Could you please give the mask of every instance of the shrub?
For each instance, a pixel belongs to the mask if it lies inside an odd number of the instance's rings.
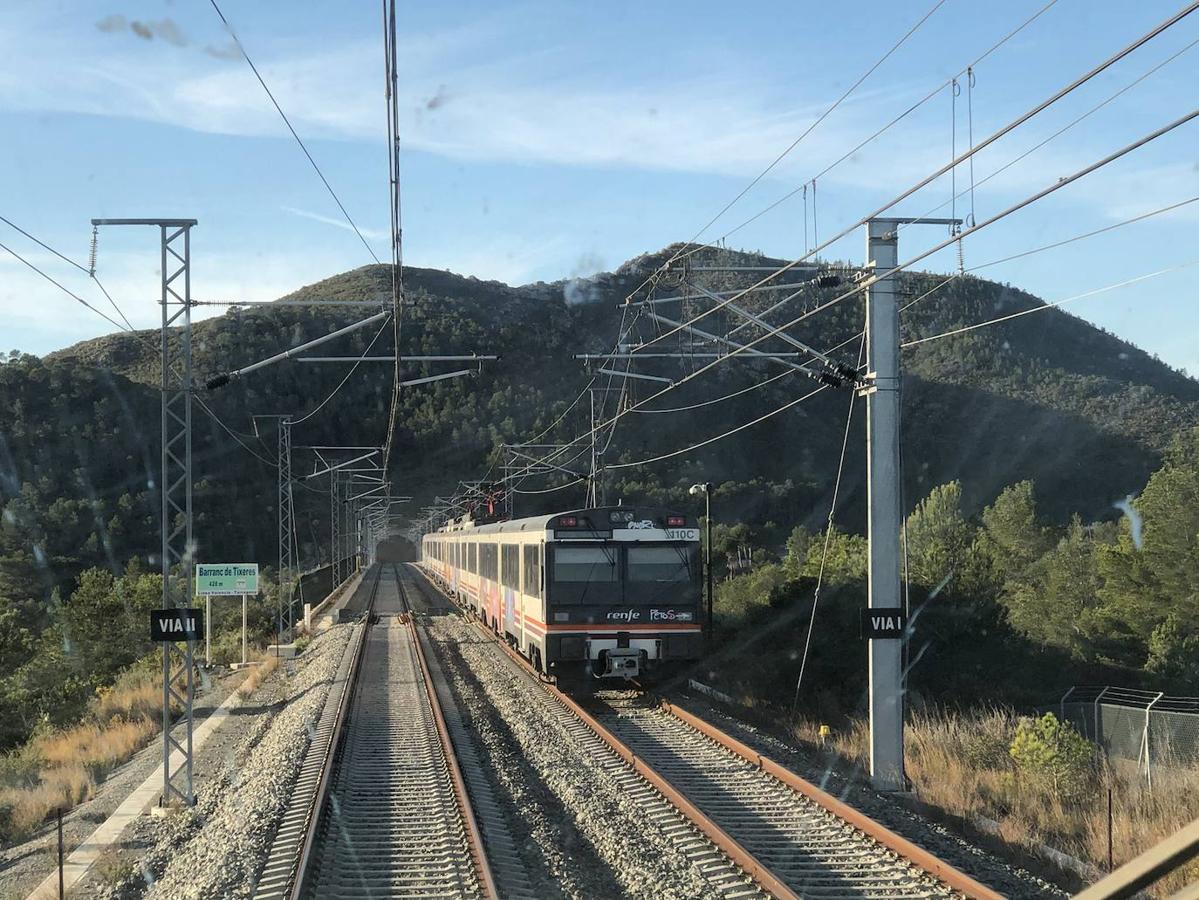
[[[1075,731],[1071,724],[1061,722],[1050,712],[1036,719],[1027,718],[1020,721],[1009,751],[1021,775],[1052,789],[1060,798],[1071,800],[1081,798],[1094,772],[1095,755],[1093,745]]]

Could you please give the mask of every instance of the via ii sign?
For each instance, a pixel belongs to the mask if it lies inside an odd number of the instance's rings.
[[[204,639],[204,621],[201,609],[191,608],[151,610],[150,615],[150,640],[158,642],[195,641]]]

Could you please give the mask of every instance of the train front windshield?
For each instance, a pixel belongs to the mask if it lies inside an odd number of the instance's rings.
[[[698,547],[694,544],[672,543],[639,545],[623,547],[617,544],[598,544],[587,546],[554,545],[549,599],[552,604],[619,605],[669,604],[675,606],[688,606],[698,603],[701,593],[701,565]]]

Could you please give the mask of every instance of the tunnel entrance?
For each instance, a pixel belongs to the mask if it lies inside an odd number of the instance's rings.
[[[378,562],[386,563],[413,562],[417,560],[416,549],[412,542],[402,536],[392,535],[379,542],[376,553]]]

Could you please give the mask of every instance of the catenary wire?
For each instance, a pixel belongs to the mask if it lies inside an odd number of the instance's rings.
[[[1199,201],[1199,195],[1191,198],[1146,212],[1107,226],[1023,251],[998,259],[967,268],[962,272],[953,273],[932,288],[900,307],[901,313],[939,291],[946,286],[966,274],[1063,246],[1176,210],[1180,208]]]
[[[193,399],[210,418],[227,433],[246,451],[264,463],[273,467],[277,465],[277,461],[264,457],[243,441],[241,437],[222,420],[216,412],[209,407],[199,395],[193,393]]]
[[[128,331],[133,332],[137,330],[133,325],[93,271],[67,256],[22,228],[4,216],[0,216],[0,221],[4,222],[24,236],[65,262],[89,275],[123,322]],[[123,327],[118,323],[114,323],[119,328]]]
[[[208,0],[214,9],[268,97],[335,203],[369,254],[376,263],[381,262],[349,214],[344,205],[293,126],[268,86],[236,33],[215,0]]]
[[[893,275],[910,267],[958,240],[977,232],[991,225],[1085,176],[1187,123],[1199,116],[1199,108],[1191,112],[1093,163],[1061,179],[969,228],[945,240],[889,270],[888,274]],[[806,312],[789,322],[770,330],[637,403],[631,408],[621,412],[616,418],[625,415],[633,409],[665,394],[714,367],[753,348],[757,344],[861,292],[878,280],[870,277],[850,290]]]
[[[152,348],[154,346],[143,340],[131,327],[127,327],[114,319],[63,285],[39,267],[5,244],[0,243],[0,247],[29,268],[79,303],[104,319],[121,331],[126,331]]]
[[[312,418],[331,401],[351,378],[362,362],[365,357],[369,355],[375,344],[389,325],[391,317],[388,317],[360,355],[346,374],[329,395],[324,398],[318,405],[302,417],[292,420],[291,425],[298,425]]]
[[[896,274],[949,245],[992,224],[1133,151],[1199,116],[1199,108],[1085,167],[984,220],[890,270],[888,274]],[[719,364],[752,348],[757,344],[850,297],[869,287],[876,279],[867,279],[855,288],[803,314],[790,322],[769,331],[633,405],[597,427],[605,427],[642,405],[665,394]],[[613,469],[652,462],[703,446],[759,421],[755,420],[728,433],[676,452],[630,464],[608,466]],[[586,439],[591,432],[585,432],[564,445],[559,455],[578,441]],[[789,407],[783,407],[766,416],[776,414]]]
[[[1199,265],[1199,259],[1138,276],[1062,299],[1003,316],[929,336],[908,341],[901,344],[904,349],[983,328],[992,325],[1008,321],[1034,313],[1058,307],[1067,303],[1104,293],[1136,283]]]
[[[980,222],[955,234],[889,270],[889,276],[905,270],[954,243],[981,230],[1034,203],[1186,124],[1199,117],[1199,107],[1097,161],[1058,180],[1050,185]],[[793,326],[803,320],[864,291],[878,280],[876,275],[863,280],[853,288],[803,314],[790,322],[772,329],[723,357],[717,359],[694,374],[699,374],[716,365]],[[750,288],[712,307],[708,312],[712,312],[736,300]],[[654,397],[663,394],[692,377],[688,376],[660,391]]]
[[[840,240],[923,188],[973,155],[984,149],[1097,76],[1199,8],[1199,0],[1192,0],[1183,9],[1166,19],[1048,97],[1005,125],[976,145],[971,147],[886,203],[816,247],[809,253],[785,264],[742,291],[674,328],[659,335],[642,345],[641,349],[675,333],[774,280]],[[980,226],[976,225],[958,234],[959,238],[974,231]],[[938,250],[955,242],[951,240],[937,248]],[[1127,149],[1135,149],[1138,143]],[[1051,191],[1047,189],[1040,197]],[[1177,127],[1182,121],[1170,127]],[[1069,179],[1075,180],[1080,174]],[[1062,183],[1070,183],[1066,178]]]
[[[848,443],[857,395],[851,393],[847,411],[842,445],[829,508],[821,558],[815,585],[806,637],[792,705],[792,713],[797,705],[809,654],[814,627],[834,525],[834,518],[847,456]],[[864,361],[865,349],[865,332],[863,331],[859,352],[859,368]]]
[[[868,78],[889,58],[944,4],[945,0],[938,0],[928,11],[831,105],[761,172],[688,241],[683,244],[683,248],[688,247],[721,218],[821,124]],[[656,274],[676,260],[682,251],[682,249],[655,270],[633,293],[642,289]]]
[[[725,240],[770,212],[786,201],[793,197],[815,179],[822,178],[932,99],[952,84],[953,80],[960,77],[979,64],[1032,23],[1056,4],[1059,0],[1051,0],[1032,15],[990,47],[954,76],[941,83],[873,133],[815,175],[799,188],[794,189],[722,235],[720,240]],[[699,250],[689,251],[689,255]]]
[[[1054,132],[977,182],[976,187],[980,187],[1045,146],[1117,99],[1199,44],[1199,38],[1196,38],[1166,58],[1156,64],[1132,81],[1076,117]],[[896,229],[900,231],[918,223],[947,206],[952,201],[943,201],[910,223],[901,223]],[[952,200],[961,199],[968,193],[969,188],[955,195]]]

